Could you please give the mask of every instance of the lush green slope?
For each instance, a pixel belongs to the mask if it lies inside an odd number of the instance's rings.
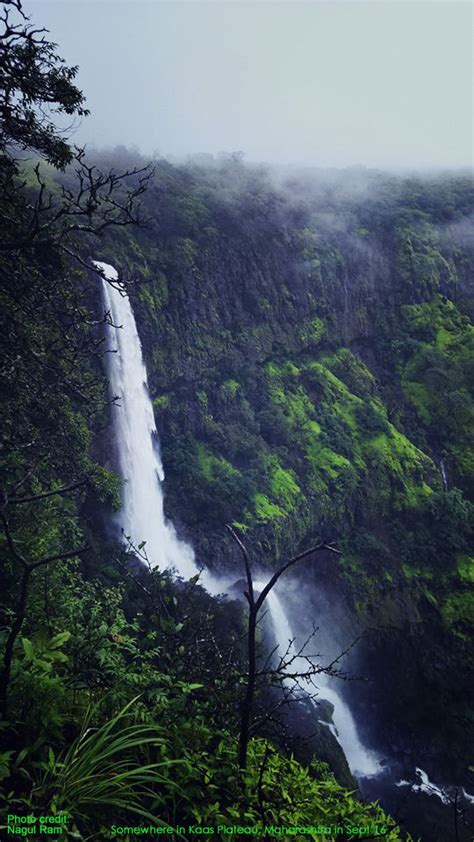
[[[470,256],[460,234],[469,206],[463,179],[422,184],[371,177],[361,193],[341,189],[347,179],[275,189],[264,174],[233,161],[207,168],[175,168],[161,161],[144,200],[152,223],[146,230],[116,228],[100,243],[72,244],[116,264],[130,279],[130,288],[144,347],[166,471],[166,501],[169,513],[208,566],[240,576],[240,558],[226,537],[225,523],[233,522],[266,567],[318,536],[335,539],[344,552],[339,560],[310,566],[300,574],[306,586],[329,593],[347,631],[353,637],[369,626],[375,631],[359,646],[357,664],[372,684],[350,684],[350,698],[366,739],[386,750],[428,752],[430,765],[464,781],[471,724],[466,698],[472,660],[470,455],[472,451],[472,329],[468,320]],[[79,832],[103,835],[121,803],[164,821],[206,820],[319,824],[328,808],[335,823],[385,820],[350,797],[320,762],[307,771],[257,742],[252,746],[248,780],[243,790],[235,766],[240,680],[245,671],[240,608],[219,607],[193,587],[184,592],[158,573],[152,582],[129,572],[118,547],[104,543],[103,516],[118,493],[113,477],[97,463],[109,463],[107,419],[100,362],[97,280],[69,264],[53,241],[46,260],[40,244],[4,260],[5,358],[19,353],[21,379],[7,366],[3,429],[11,433],[5,464],[6,487],[38,499],[5,509],[12,543],[5,542],[6,629],[11,628],[21,601],[19,546],[28,560],[60,556],[33,573],[20,635],[15,642],[7,710],[13,718],[2,766],[8,801],[18,810],[70,809]],[[72,786],[66,750],[92,702],[94,722],[102,727],[139,693],[142,700],[112,726],[121,741],[125,722],[143,722],[161,752],[128,749],[123,791],[83,791]],[[159,795],[154,778],[133,779],[144,763],[163,762]],[[17,281],[27,273],[36,282],[16,299]],[[229,652],[226,677],[219,676],[222,651]],[[96,820],[100,797],[106,800],[103,826]],[[71,484],[73,493],[42,495]],[[62,558],[76,548],[84,562]],[[441,459],[449,486],[442,485]]]
[[[225,522],[233,522],[256,548],[263,563],[272,566],[277,558],[319,535],[336,539],[345,551],[339,563],[312,575],[316,584],[337,589],[354,635],[367,627],[391,627],[404,656],[387,664],[385,633],[360,648],[361,665],[370,672],[374,657],[380,662],[380,683],[390,688],[385,705],[377,695],[376,730],[399,731],[423,752],[432,743],[446,704],[454,713],[435,742],[440,756],[449,753],[453,773],[461,774],[469,759],[464,753],[466,729],[472,726],[466,699],[470,680],[472,612],[470,542],[472,538],[473,332],[469,317],[472,295],[472,251],[467,234],[473,198],[471,181],[462,177],[423,181],[348,172],[336,177],[308,175],[276,188],[266,174],[233,160],[209,167],[157,165],[155,188],[146,197],[153,224],[132,242],[114,242],[113,251],[141,281],[134,294],[159,430],[162,436],[168,512],[192,540],[202,561],[219,570],[240,563],[225,535]],[[433,646],[442,671],[433,670]]]
[[[212,598],[192,580],[184,586],[162,571],[149,571],[119,544],[105,540],[111,511],[119,505],[119,482],[111,471],[110,402],[104,375],[103,317],[97,275],[89,269],[91,256],[110,260],[127,280],[145,350],[166,465],[168,510],[208,566],[236,573],[240,560],[225,537],[225,523],[234,522],[267,566],[316,535],[335,537],[343,551],[339,563],[306,569],[306,583],[333,589],[350,630],[357,633],[369,623],[377,629],[360,656],[379,697],[371,708],[375,724],[394,720],[393,737],[402,742],[415,726],[429,741],[442,712],[450,715],[435,747],[435,760],[451,761],[456,778],[464,780],[469,724],[463,691],[472,657],[470,605],[471,560],[468,554],[472,360],[468,313],[472,267],[467,224],[472,208],[472,186],[463,177],[424,183],[344,172],[340,178],[307,174],[275,189],[261,169],[244,167],[238,157],[218,165],[178,167],[158,161],[154,178],[132,170],[136,162],[119,149],[99,171],[55,129],[54,115],[85,116],[84,97],[73,83],[78,69],[65,66],[42,29],[2,17],[2,131],[0,138],[1,470],[2,627],[0,794],[2,814],[13,816],[6,835],[24,835],[23,819],[69,814],[62,837],[98,841],[110,835],[110,825],[247,824],[341,826],[344,832],[313,830],[312,839],[347,838],[377,824],[386,839],[399,840],[403,834],[377,805],[366,805],[316,757],[304,765],[291,755],[291,739],[265,730],[251,739],[246,771],[237,765],[240,702],[246,681],[245,620],[241,604]],[[148,229],[131,228],[139,218],[136,202],[147,185]],[[451,491],[443,487],[438,466],[442,458]],[[17,156],[20,150],[43,162],[37,167]]]

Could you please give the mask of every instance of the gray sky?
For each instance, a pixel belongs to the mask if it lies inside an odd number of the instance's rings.
[[[244,151],[246,159],[335,166],[362,164],[372,166],[433,168],[467,166],[473,164],[473,33],[472,29],[473,5],[455,0],[370,0],[318,0],[274,2],[270,0],[73,0],[24,0],[24,6],[35,22],[47,26],[68,63],[81,65],[78,79],[92,112],[76,132],[75,141],[106,145],[136,145],[147,155],[156,150],[163,154],[180,157],[194,152]]]

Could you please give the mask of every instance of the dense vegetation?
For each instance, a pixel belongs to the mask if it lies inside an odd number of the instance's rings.
[[[156,222],[135,237],[134,265],[145,283],[132,293],[139,314],[156,414],[162,435],[168,510],[191,538],[203,561],[219,570],[239,563],[225,537],[224,523],[231,520],[258,550],[262,563],[270,566],[300,543],[308,546],[315,537],[336,538],[345,552],[339,561],[315,566],[301,576],[336,595],[345,608],[348,629],[355,635],[369,626],[379,628],[358,648],[362,672],[371,675],[374,661],[382,666],[384,688],[373,688],[372,740],[383,730],[428,754],[455,775],[465,775],[469,758],[465,735],[473,731],[468,689],[472,678],[472,500],[473,416],[472,240],[469,235],[473,197],[470,177],[441,176],[432,181],[352,171],[340,175],[320,173],[277,178],[236,158],[229,161],[193,162],[181,168],[158,162],[154,184],[145,198]],[[367,704],[367,690],[351,685],[347,689],[355,704]],[[451,712],[439,740],[440,717],[446,706]]]
[[[231,521],[268,566],[318,536],[336,538],[344,552],[338,561],[305,572],[316,586],[322,577],[337,590],[356,634],[368,625],[378,628],[360,656],[365,670],[376,656],[382,678],[373,691],[381,696],[374,722],[400,739],[416,730],[421,746],[428,744],[446,709],[450,711],[434,753],[463,782],[472,723],[466,697],[472,661],[472,526],[473,336],[470,324],[472,253],[467,222],[473,206],[472,184],[462,176],[427,182],[362,173],[285,175],[278,184],[263,169],[245,166],[238,156],[222,161],[197,160],[181,167],[158,160],[153,175],[124,149],[94,157],[94,167],[58,133],[44,106],[72,115],[85,113],[82,95],[50,42],[27,31],[21,18],[4,18],[2,128],[0,152],[1,295],[2,637],[4,656],[0,766],[2,810],[19,815],[70,814],[66,837],[103,840],[112,824],[205,824],[385,826],[389,841],[403,836],[379,807],[364,805],[317,756],[304,765],[277,734],[257,733],[250,745],[248,770],[242,776],[236,764],[239,705],[246,670],[244,613],[239,603],[209,597],[196,582],[177,583],[164,571],[149,572],[105,536],[104,516],[119,505],[119,481],[107,467],[110,406],[103,367],[103,324],[96,275],[88,269],[89,255],[111,261],[128,281],[147,360],[152,395],[163,446],[168,511],[209,567],[240,572],[240,558],[224,532]],[[315,831],[309,839],[337,838]]]

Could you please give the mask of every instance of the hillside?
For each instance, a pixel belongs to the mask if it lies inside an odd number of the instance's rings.
[[[87,114],[74,67],[64,64],[42,30],[31,30],[16,0],[2,17],[0,174],[1,580],[0,761],[0,826],[6,837],[49,834],[87,842],[161,834],[177,840],[198,836],[312,839],[327,842],[359,838],[468,842],[472,828],[472,687],[473,379],[473,188],[471,174],[449,173],[426,179],[367,170],[275,169],[244,163],[241,156],[199,156],[179,165],[160,158],[150,163],[126,148],[90,153],[72,146],[59,124]]]

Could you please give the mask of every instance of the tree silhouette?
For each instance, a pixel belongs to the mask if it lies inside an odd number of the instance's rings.
[[[278,568],[257,596],[255,592],[252,568],[249,553],[243,542],[231,526],[227,525],[227,530],[242,552],[247,582],[247,589],[244,593],[249,606],[247,630],[247,662],[248,666],[245,689],[241,704],[241,714],[238,757],[239,766],[241,770],[246,770],[248,745],[251,731],[251,722],[258,674],[257,665],[256,636],[259,615],[267,597],[283,574],[298,562],[318,552],[327,551],[337,554],[341,553],[330,543],[322,542],[298,554],[291,558]],[[288,673],[286,669],[302,656],[300,652],[290,655],[289,650],[281,656],[279,667],[271,671],[273,675],[278,675],[280,681],[291,678],[296,681],[300,679],[309,679],[324,670],[308,661],[308,670]]]

